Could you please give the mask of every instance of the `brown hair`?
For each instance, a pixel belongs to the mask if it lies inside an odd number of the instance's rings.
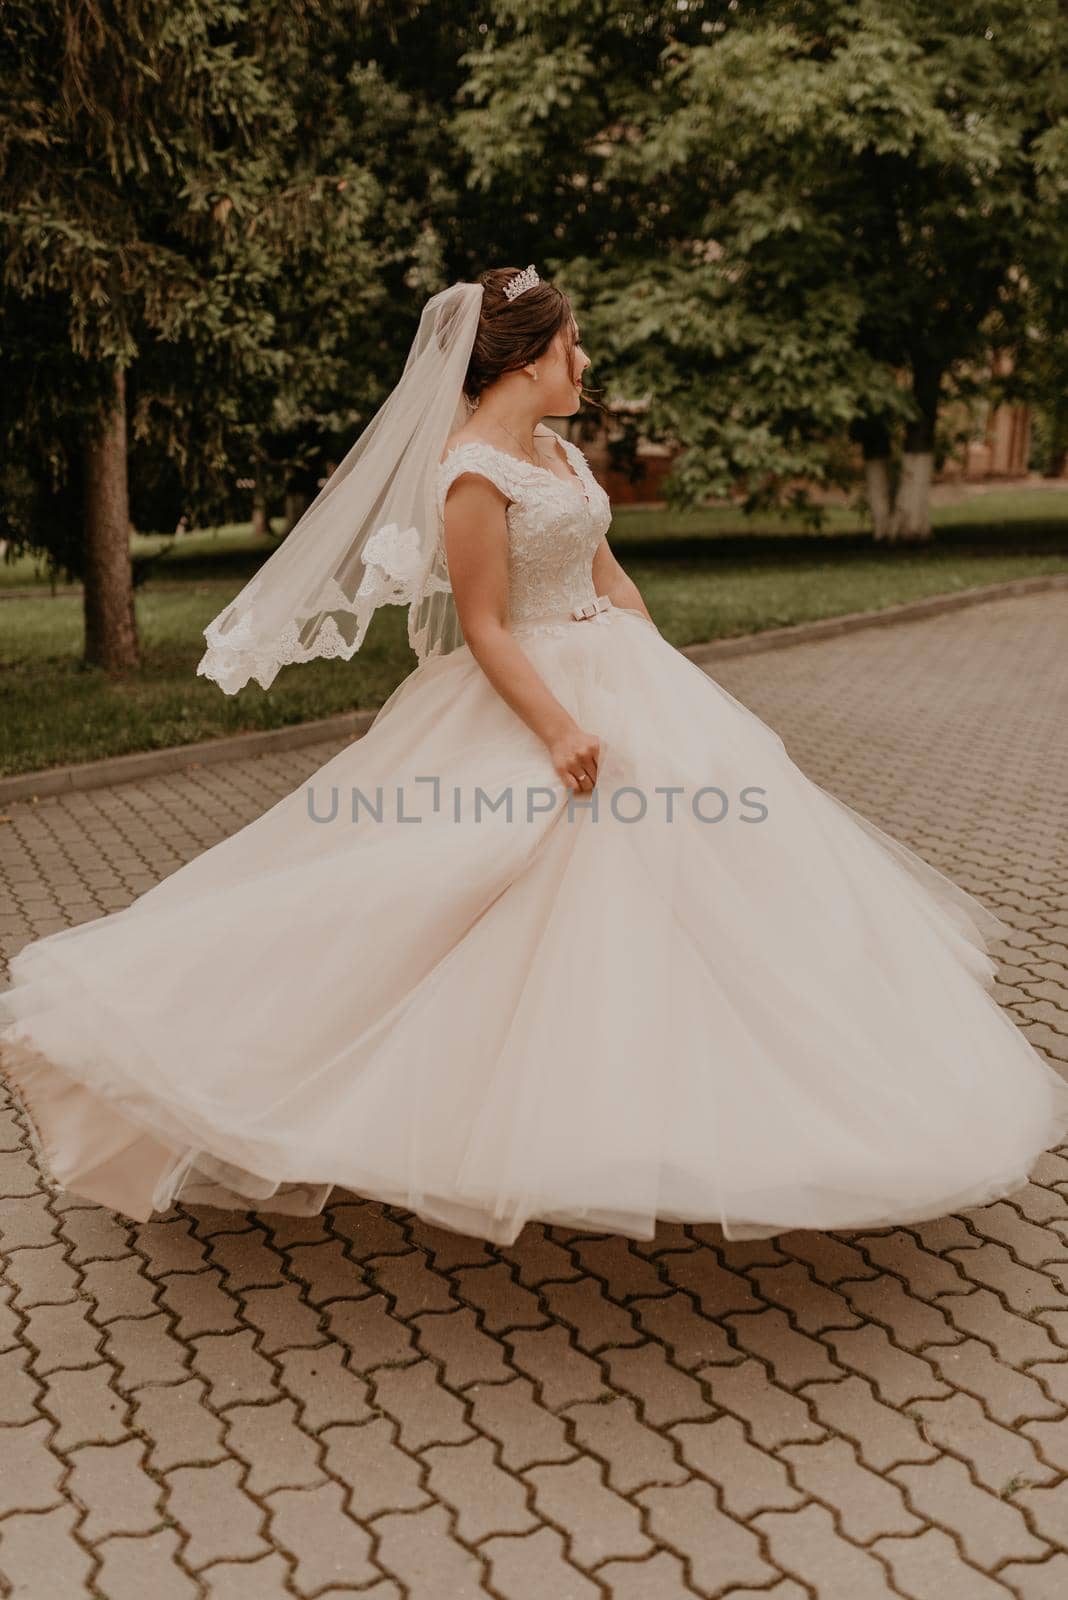
[[[503,291],[505,284],[523,269],[513,267],[488,269],[475,280],[483,285],[483,305],[463,389],[470,400],[477,400],[483,390],[507,372],[520,369],[544,354],[560,329],[564,331],[569,371],[572,371],[575,345],[573,313],[568,298],[563,292],[544,280],[509,301]],[[581,386],[581,376],[574,380]]]

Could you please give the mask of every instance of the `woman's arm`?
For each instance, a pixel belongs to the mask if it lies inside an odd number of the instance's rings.
[[[584,791],[592,788],[596,780],[600,740],[584,731],[548,687],[508,628],[508,533],[506,519],[507,498],[487,479],[475,473],[462,473],[450,485],[445,504],[445,550],[455,605],[466,644],[497,692],[544,743],[560,776],[570,788]]]
[[[603,537],[595,552],[592,564],[592,576],[595,589],[598,595],[605,595],[618,607],[637,610],[651,622],[653,621],[636,585],[620,565],[610,548],[607,537]]]

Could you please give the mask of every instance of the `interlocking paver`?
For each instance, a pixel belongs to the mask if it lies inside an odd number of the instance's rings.
[[[346,1352],[338,1345],[326,1344],[314,1349],[301,1348],[280,1353],[278,1357],[282,1387],[295,1397],[301,1408],[299,1421],[306,1430],[316,1433],[331,1422],[362,1422],[371,1415],[368,1403],[368,1384],[346,1365]]]
[[[172,1332],[171,1319],[167,1313],[161,1311],[152,1317],[121,1318],[107,1324],[104,1329],[103,1349],[114,1364],[124,1388],[132,1388],[148,1382],[170,1383],[180,1381],[187,1376],[191,1355],[189,1347]],[[88,1342],[88,1332],[83,1338]]]
[[[171,1273],[199,1273],[204,1266],[207,1253],[205,1243],[195,1237],[191,1218],[179,1216],[166,1221],[154,1220],[132,1224],[131,1241],[138,1254],[145,1258],[151,1271],[157,1275]]]
[[[1063,1416],[1063,1403],[1048,1396],[1037,1380],[1039,1367],[1032,1367],[1028,1373],[1014,1370],[1001,1361],[989,1346],[975,1339],[966,1339],[959,1344],[943,1350],[932,1348],[924,1352],[943,1378],[955,1389],[959,1388],[977,1397],[989,1417],[1010,1427],[1026,1420]]]
[[[1056,1548],[1064,1543],[1068,1524],[1068,1480],[1063,1480],[1050,1487],[1040,1486],[1034,1487],[1024,1481],[1014,1497],[1014,1503],[1028,1512],[1040,1536],[1050,1545]],[[1023,1553],[1014,1549],[1013,1554]]]
[[[287,1398],[264,1404],[231,1407],[226,1414],[226,1445],[250,1468],[244,1485],[251,1495],[262,1497],[275,1490],[318,1486],[324,1482],[324,1474],[318,1463],[319,1452],[315,1441],[296,1424],[297,1402]]]
[[[510,1266],[503,1261],[491,1266],[456,1270],[452,1275],[459,1297],[466,1303],[478,1308],[482,1315],[483,1324],[489,1332],[500,1334],[519,1329],[545,1326],[549,1320],[536,1295],[516,1280]]]
[[[861,1319],[841,1292],[819,1284],[806,1264],[794,1261],[777,1265],[752,1267],[749,1273],[763,1300],[788,1311],[793,1321],[802,1332],[814,1334],[834,1328],[846,1328],[858,1326]]]
[[[880,1399],[889,1405],[902,1408],[923,1397],[940,1397],[950,1392],[947,1384],[935,1374],[928,1362],[895,1345],[883,1327],[871,1323],[854,1330],[829,1330],[824,1337],[833,1350],[840,1366],[852,1370],[870,1381]]]
[[[144,1263],[135,1256],[127,1255],[118,1259],[89,1260],[82,1269],[82,1285],[95,1303],[95,1320],[102,1324],[121,1318],[154,1316],[159,1308],[157,1300],[161,1293],[159,1285],[144,1275]],[[165,1291],[162,1298],[166,1301]]]
[[[1040,1558],[1049,1553],[1047,1546],[1031,1532],[1017,1502],[996,1495],[974,1483],[965,1462],[945,1455],[935,1462],[921,1465],[902,1465],[891,1469],[889,1475],[903,1487],[911,1506],[936,1524],[958,1535],[968,1558],[981,1568],[989,1568],[1008,1558]]]
[[[938,1306],[927,1303],[917,1295],[910,1292],[895,1278],[886,1276],[876,1280],[844,1281],[838,1288],[853,1307],[866,1318],[885,1326],[895,1344],[906,1350],[919,1351],[930,1345],[958,1343],[962,1337]]]
[[[1003,1600],[1012,1592],[995,1579],[987,1577],[962,1559],[953,1540],[942,1530],[929,1527],[917,1535],[906,1537],[891,1535],[876,1540],[870,1548],[886,1561],[900,1593],[914,1600]]]
[[[772,1450],[791,1442],[802,1442],[823,1436],[825,1430],[813,1418],[806,1403],[798,1396],[771,1381],[764,1366],[757,1360],[751,1358],[738,1365],[707,1367],[700,1374],[717,1405],[746,1423],[756,1444]]]
[[[1014,1203],[1003,1201],[969,1214],[972,1225],[978,1233],[993,1241],[1002,1243],[1023,1263],[1038,1267],[1058,1266],[1057,1256],[1062,1256],[1059,1265],[1062,1273],[1066,1265],[1056,1236],[1045,1227],[1037,1226],[1022,1215],[1019,1207]],[[1061,1196],[1059,1205],[1048,1205],[1043,1221],[1058,1215],[1068,1218],[1068,1202]],[[1048,1201],[1056,1199],[1047,1191],[1043,1191]],[[1068,995],[1064,1012],[1068,1016]]]
[[[371,1263],[370,1270],[375,1287],[384,1292],[390,1301],[392,1314],[399,1319],[408,1320],[419,1314],[429,1312],[449,1313],[457,1308],[458,1301],[447,1279],[427,1271],[425,1257],[421,1252],[412,1251],[402,1256],[392,1255]]]
[[[625,1495],[648,1483],[682,1483],[691,1475],[672,1448],[670,1437],[655,1430],[638,1417],[635,1401],[606,1391],[604,1399],[597,1402],[572,1404],[568,1409],[576,1440],[606,1465],[608,1484]]]
[[[31,1423],[38,1418],[38,1397],[43,1385],[29,1372],[30,1350],[16,1347],[0,1355],[0,1425],[15,1425]]]
[[[697,1311],[689,1295],[678,1291],[662,1298],[632,1301],[630,1308],[640,1330],[653,1336],[665,1345],[675,1365],[692,1371],[710,1362],[722,1363],[741,1359],[740,1353],[731,1345],[726,1329]]]
[[[913,1296],[927,1302],[939,1294],[965,1290],[968,1285],[961,1268],[955,1261],[924,1248],[912,1234],[904,1230],[895,1231],[858,1237],[858,1242],[869,1259],[886,1273],[891,1273],[900,1278]],[[850,1286],[850,1296],[860,1293],[860,1285],[855,1283]],[[878,1281],[885,1284],[885,1276]]]
[[[842,1371],[830,1357],[825,1345],[792,1327],[786,1314],[777,1308],[768,1308],[760,1312],[726,1318],[739,1346],[767,1363],[776,1381],[788,1388],[796,1388],[810,1381],[835,1378]]]
[[[941,1401],[924,1401],[916,1407],[924,1436],[933,1443],[967,1461],[980,1482],[1000,1494],[1007,1483],[1021,1478],[1046,1484],[1058,1475],[1056,1470],[1043,1462],[1030,1439],[1014,1429],[1007,1428],[987,1416],[978,1400],[966,1394],[956,1394]]]
[[[892,1600],[894,1592],[884,1566],[874,1555],[853,1545],[836,1530],[831,1512],[823,1505],[811,1504],[795,1512],[764,1512],[753,1521],[766,1537],[774,1559],[785,1569],[802,1573],[821,1600]]]
[[[237,1460],[227,1460],[211,1466],[174,1468],[167,1475],[169,1513],[189,1537],[185,1553],[187,1562],[195,1571],[217,1560],[257,1556],[270,1550],[261,1530],[267,1519],[266,1512],[240,1484],[245,1470]]]
[[[197,1582],[175,1563],[180,1544],[180,1536],[176,1530],[167,1529],[141,1537],[115,1536],[104,1540],[99,1547],[102,1564],[97,1580],[98,1591],[112,1600],[143,1600],[148,1595],[154,1600],[196,1600],[200,1591]]]
[[[696,1479],[682,1486],[650,1487],[637,1492],[635,1498],[646,1508],[651,1534],[688,1560],[699,1593],[714,1593],[732,1583],[738,1585],[765,1586],[780,1575],[763,1554],[757,1532],[721,1512],[713,1486]]]
[[[279,1552],[273,1551],[254,1560],[236,1562],[222,1561],[207,1566],[199,1575],[211,1600],[291,1600],[294,1590],[290,1581],[290,1564]],[[320,1595],[317,1600],[326,1600],[326,1596]],[[396,1600],[395,1595],[391,1595],[388,1600]],[[361,1591],[361,1597],[369,1591]]]
[[[832,1438],[812,1444],[786,1446],[779,1454],[793,1466],[797,1483],[813,1497],[835,1508],[842,1531],[857,1543],[868,1544],[880,1533],[919,1533],[923,1524],[907,1507],[899,1488],[862,1464],[853,1442],[840,1438]]]
[[[53,1242],[57,1231],[57,1218],[48,1210],[47,1197],[44,1193],[31,1196],[0,1199],[0,1247],[6,1254],[21,1248],[47,1245]],[[71,1252],[71,1259],[77,1259]]]
[[[470,1308],[465,1308],[413,1318],[417,1333],[417,1349],[440,1363],[444,1380],[454,1391],[477,1381],[495,1382],[506,1381],[512,1374],[504,1345],[483,1332],[477,1325],[477,1314]]]
[[[210,1386],[210,1402],[216,1410],[236,1402],[250,1402],[273,1399],[277,1394],[277,1373],[272,1363],[255,1348],[256,1335],[249,1329],[232,1334],[207,1336],[194,1341],[192,1364]]]
[[[942,1296],[939,1306],[959,1331],[970,1333],[987,1342],[1001,1361],[1010,1367],[1027,1366],[1035,1362],[1057,1359],[1066,1354],[1041,1323],[1004,1305],[999,1295],[983,1287],[965,1295]]]
[[[309,1304],[319,1307],[338,1298],[356,1298],[361,1292],[362,1264],[353,1261],[344,1240],[330,1239],[304,1245],[292,1244],[283,1250],[261,1246],[255,1259],[250,1256],[234,1267],[230,1286],[250,1287],[239,1280],[254,1273],[257,1287],[268,1286],[272,1280],[270,1273],[276,1272],[281,1282],[283,1270],[306,1287]]]
[[[568,1563],[564,1553],[564,1537],[556,1530],[545,1525],[534,1533],[523,1537],[499,1536],[484,1542],[482,1552],[488,1560],[494,1593],[511,1600],[540,1600],[550,1595],[556,1600],[600,1600],[602,1592],[599,1586]]]
[[[159,1520],[158,1509],[162,1491],[158,1482],[148,1475],[143,1464],[147,1452],[143,1440],[133,1439],[116,1444],[83,1446],[71,1452],[72,1464],[69,1487],[74,1500],[87,1506],[87,1515],[79,1530],[81,1537],[93,1544],[113,1533],[139,1534],[150,1532]]]
[[[313,1594],[329,1582],[340,1586],[372,1583],[380,1574],[371,1559],[373,1536],[346,1514],[342,1486],[325,1480],[319,1486],[302,1489],[276,1490],[268,1496],[271,1513],[271,1534],[296,1560],[295,1583],[302,1594]]]
[[[110,1365],[100,1364],[89,1368],[60,1370],[50,1374],[40,1403],[57,1420],[58,1428],[51,1445],[58,1451],[67,1451],[80,1444],[117,1442],[127,1436],[128,1430],[124,1421],[127,1405],[112,1387],[114,1371]]]
[[[657,1257],[658,1264],[671,1284],[689,1292],[698,1308],[709,1318],[721,1318],[730,1313],[759,1312],[764,1305],[757,1297],[750,1282],[741,1273],[732,1270],[708,1247],[694,1251],[669,1251]]]
[[[969,1251],[962,1264],[967,1275],[972,1281],[989,1286],[1015,1310],[1025,1316],[1038,1307],[1068,1308],[1068,1295],[1063,1286],[1063,1263],[1061,1273],[1057,1272],[1056,1263],[1050,1262],[1043,1273],[1015,1260],[1011,1251],[1001,1244],[984,1243],[979,1248]]]
[[[196,1377],[180,1383],[147,1387],[133,1391],[136,1426],[150,1445],[149,1463],[160,1473],[180,1465],[193,1465],[226,1458],[227,1452],[222,1444],[225,1424],[205,1405],[206,1385]]]
[[[542,1297],[554,1317],[560,1322],[574,1330],[577,1344],[583,1351],[594,1355],[607,1348],[642,1343],[643,1336],[634,1325],[634,1319],[624,1308],[609,1301],[601,1284],[590,1278],[572,1282],[549,1282],[542,1287]]]
[[[474,1431],[466,1421],[463,1403],[442,1385],[436,1363],[423,1359],[402,1367],[380,1367],[374,1375],[374,1402],[399,1423],[399,1440],[403,1447],[414,1453],[431,1444],[457,1442],[473,1437]]]
[[[1063,1600],[1068,1593],[1068,1148],[1041,1156],[1028,1187],[990,1207],[896,1227],[727,1242],[713,1223],[663,1222],[649,1241],[534,1223],[501,1249],[339,1189],[320,1217],[180,1206],[140,1223],[41,1185],[19,1110],[0,1096],[0,1588],[18,1600],[156,1600],[455,1600],[490,1592],[501,1600],[884,1600]],[[718,664],[713,675],[778,730],[803,768],[998,909],[1012,924],[995,995],[1032,1041],[1068,1070],[1068,854],[1063,597],[1038,595]],[[0,878],[12,909],[0,919],[0,951],[120,905],[281,798],[341,747],[336,743],[9,806],[0,829]]]
[[[222,1269],[226,1289],[231,1292],[274,1286],[285,1282],[286,1258],[281,1251],[271,1246],[262,1232],[251,1229],[245,1232],[214,1236],[208,1244],[206,1254],[212,1265]],[[333,1248],[340,1249],[336,1241],[330,1244],[312,1246],[308,1254]],[[290,1265],[294,1265],[298,1252],[294,1250],[287,1253]],[[205,1246],[190,1238],[190,1245],[202,1252]],[[185,1270],[195,1271],[198,1267],[192,1266]]]
[[[0,1474],[0,1517],[11,1511],[47,1510],[60,1503],[59,1482],[65,1465],[50,1447],[51,1424],[45,1417],[31,1422],[6,1428],[3,1437],[3,1470]]]
[[[605,1387],[601,1364],[572,1346],[567,1330],[557,1325],[543,1329],[521,1331],[503,1336],[510,1353],[512,1365],[532,1378],[538,1386],[541,1402],[554,1411],[588,1400],[607,1400],[612,1392]]]
[[[835,1382],[808,1385],[802,1391],[819,1420],[840,1435],[849,1438],[856,1447],[861,1461],[879,1473],[900,1462],[934,1459],[939,1453],[921,1432],[918,1411],[902,1412],[883,1403],[877,1396],[871,1383],[855,1374]]]
[[[403,1451],[396,1442],[397,1425],[386,1418],[377,1418],[370,1423],[359,1426],[340,1425],[326,1428],[321,1435],[326,1450],[325,1463],[330,1473],[348,1488],[350,1508],[357,1519],[364,1522],[390,1509],[420,1508],[432,1499],[423,1486],[425,1468],[419,1460]]]
[[[433,1495],[455,1511],[457,1531],[466,1542],[473,1545],[493,1533],[532,1531],[539,1526],[539,1519],[528,1507],[528,1492],[522,1481],[497,1462],[498,1449],[488,1437],[475,1438],[463,1444],[431,1446],[422,1453],[428,1468],[428,1486]]]
[[[592,1458],[585,1456],[565,1464],[533,1466],[524,1473],[525,1480],[534,1486],[535,1509],[549,1522],[567,1533],[569,1558],[579,1567],[589,1569],[611,1555],[640,1557],[652,1553],[655,1547],[641,1528],[641,1516],[637,1507],[603,1482],[603,1469]]]
[[[789,1458],[785,1449],[777,1455],[753,1445],[747,1437],[744,1425],[737,1417],[724,1415],[704,1423],[679,1424],[670,1430],[687,1465],[718,1487],[724,1508],[738,1520],[745,1521],[761,1510],[794,1508],[804,1502],[805,1496],[790,1480],[786,1462]]]
[[[713,1414],[713,1407],[694,1378],[672,1366],[662,1345],[650,1342],[643,1345],[606,1352],[604,1358],[606,1368],[615,1387],[638,1402],[640,1415],[654,1427],[667,1427],[670,1423]]]
[[[659,1551],[650,1558],[639,1561],[611,1561],[599,1567],[598,1576],[608,1587],[612,1600],[692,1600],[694,1590],[686,1583],[684,1566],[680,1559],[671,1552]],[[802,1592],[798,1591],[797,1600],[803,1600]],[[746,1592],[752,1600],[752,1591]]]
[[[368,1373],[384,1363],[413,1359],[414,1355],[415,1330],[394,1318],[384,1298],[378,1295],[363,1300],[335,1302],[326,1308],[325,1317],[330,1336],[346,1345],[351,1350],[353,1369],[361,1373]]]
[[[476,1426],[501,1445],[503,1460],[514,1472],[543,1461],[561,1461],[570,1459],[577,1453],[568,1440],[564,1420],[547,1409],[537,1400],[534,1387],[528,1379],[520,1376],[506,1384],[476,1385],[471,1392],[471,1416]]]
[[[484,1570],[482,1559],[463,1545],[451,1529],[448,1511],[443,1505],[432,1505],[423,1510],[405,1514],[390,1513],[378,1518],[375,1530],[379,1538],[379,1563],[396,1577],[412,1600],[438,1600],[442,1595],[454,1600],[474,1600],[484,1592],[482,1581]]]
[[[1021,1600],[1061,1600],[1068,1591],[1068,1555],[1059,1552],[1045,1562],[1025,1565],[1012,1563],[1002,1569],[1002,1579]],[[975,1600],[985,1600],[985,1596],[977,1596]],[[946,1600],[955,1600],[954,1596]]]
[[[59,1222],[50,1213],[46,1214],[53,1230],[57,1228],[70,1243],[69,1259],[78,1264],[107,1259],[119,1260],[130,1256],[130,1230],[119,1216],[101,1207],[83,1207],[62,1212]]]
[[[99,1347],[104,1342],[102,1332],[89,1321],[89,1307],[85,1301],[78,1300],[68,1304],[46,1304],[33,1307],[26,1315],[24,1334],[25,1341],[34,1352],[30,1370],[42,1377],[57,1369],[90,1364],[97,1360]]]
[[[227,1292],[221,1281],[221,1277],[206,1269],[200,1272],[170,1274],[162,1278],[161,1304],[170,1312],[174,1320],[174,1331],[182,1341],[189,1341],[201,1335],[237,1331],[241,1328],[240,1306],[236,1298]]]
[[[0,1571],[6,1579],[16,1600],[32,1600],[36,1596],[86,1595],[94,1558],[75,1538],[73,1530],[81,1515],[81,1510],[69,1502],[47,1511],[11,1514],[0,1523]]]
[[[302,1299],[300,1283],[282,1283],[271,1290],[241,1290],[241,1306],[244,1322],[251,1322],[261,1335],[259,1347],[265,1355],[277,1355],[280,1350],[291,1350],[300,1345],[310,1347],[319,1345],[323,1336],[318,1311]]]

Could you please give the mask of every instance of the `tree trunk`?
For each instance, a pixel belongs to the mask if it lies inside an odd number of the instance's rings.
[[[267,496],[264,492],[264,485],[262,478],[256,477],[256,487],[253,491],[253,539],[265,539],[269,530],[267,526]]]
[[[929,541],[932,535],[930,515],[930,488],[933,472],[935,431],[942,373],[932,368],[914,365],[913,393],[920,415],[906,426],[901,476],[889,529],[889,538],[894,541]]]
[[[85,532],[86,548],[84,590],[85,662],[114,672],[137,668],[141,664],[133,597],[128,494],[125,385],[124,369],[116,365],[112,403],[104,420],[85,434]]]
[[[891,524],[893,502],[890,457],[866,457],[864,465],[867,500],[872,521],[874,539],[879,542],[888,538]]]
[[[269,524],[265,473],[261,462],[256,462],[254,469],[254,485],[252,503],[252,535],[258,539],[266,538],[269,533]]]
[[[872,520],[874,539],[879,542],[888,536],[892,512],[892,486],[890,436],[885,422],[880,418],[867,418],[856,421],[851,431],[853,438],[861,444],[864,460],[864,471],[867,501]]]
[[[906,450],[903,457],[902,470],[891,523],[890,538],[895,541],[925,541],[930,539],[932,532],[930,516],[930,489],[933,465],[933,451]]]
[[[288,534],[300,519],[310,502],[305,494],[299,490],[287,490],[284,497],[284,533]]]
[[[1051,418],[1052,426],[1047,465],[1043,475],[1048,478],[1063,478],[1068,470],[1068,415],[1054,412]]]

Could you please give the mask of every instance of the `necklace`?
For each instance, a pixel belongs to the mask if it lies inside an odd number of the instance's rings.
[[[531,451],[526,448],[518,437],[502,422],[495,418],[497,424],[520,448],[529,460],[536,466],[541,466],[542,464]]]

